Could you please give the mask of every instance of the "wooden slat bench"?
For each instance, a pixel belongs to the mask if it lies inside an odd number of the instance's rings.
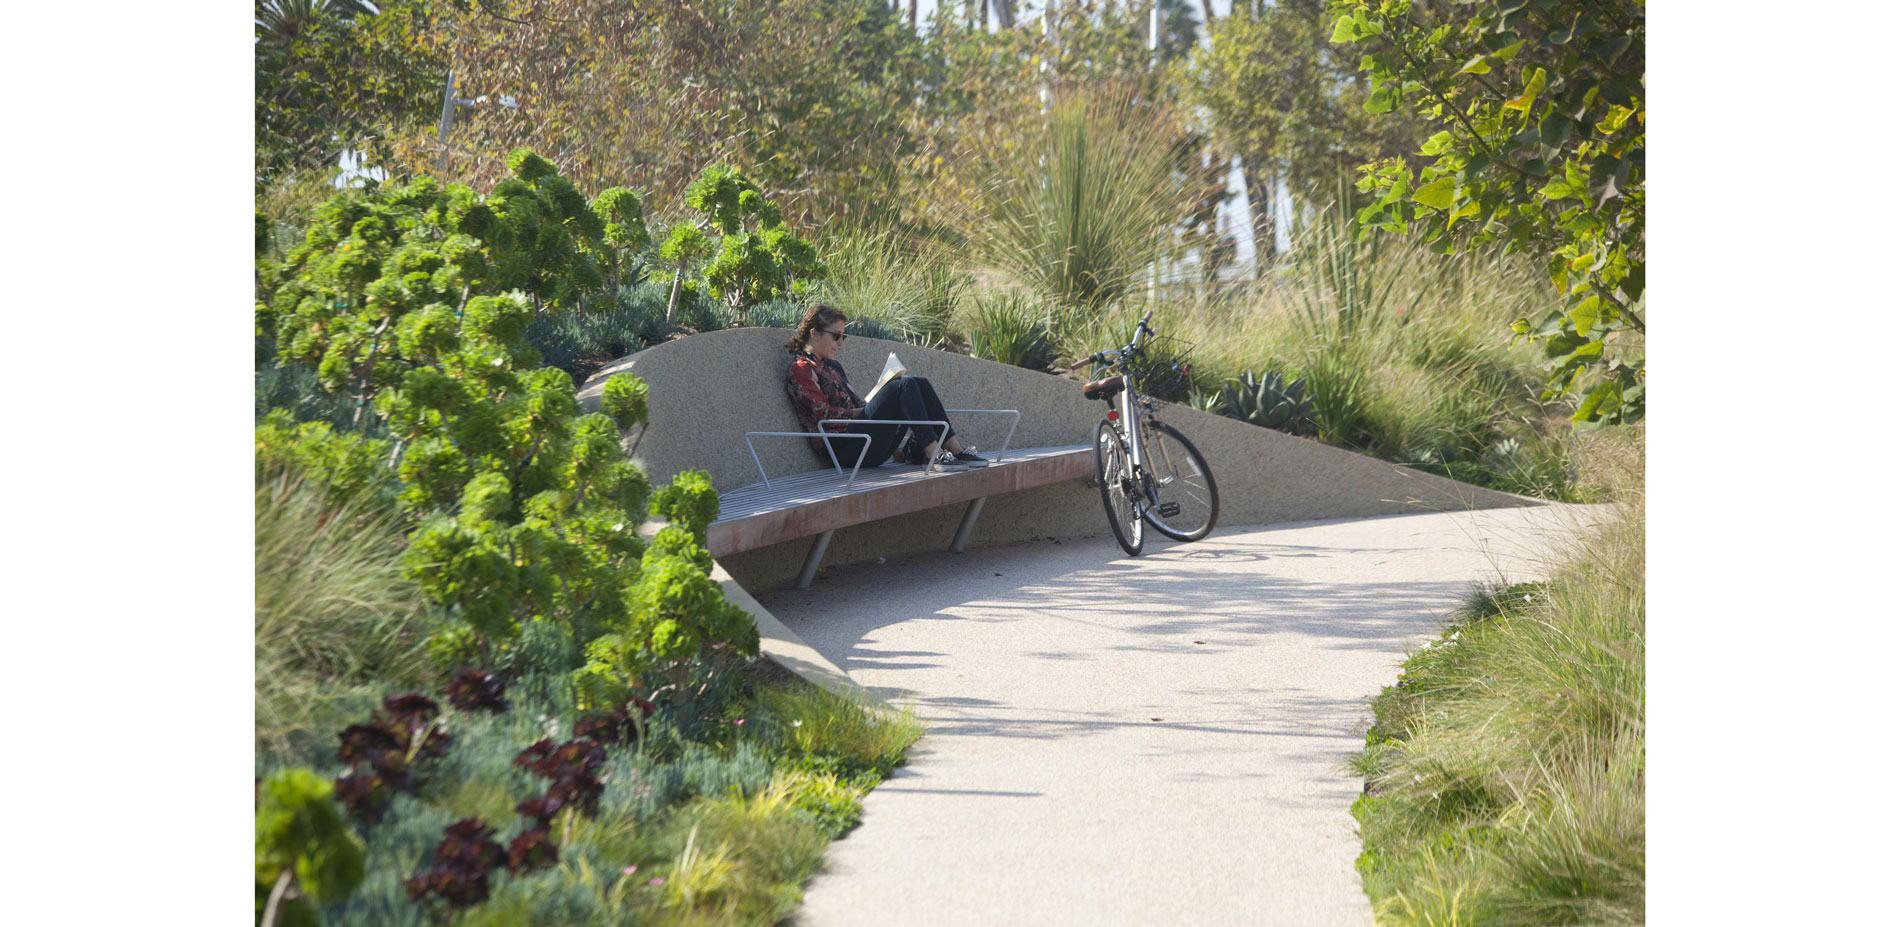
[[[1009,450],[1006,459],[986,467],[951,473],[927,473],[922,465],[888,464],[858,472],[854,480],[832,468],[782,476],[720,493],[720,518],[708,527],[708,549],[715,558],[806,537],[815,537],[797,581],[798,588],[809,587],[835,530],[960,502],[969,503],[950,549],[962,551],[987,497],[1092,476],[1095,464],[1093,448],[1085,445]]]

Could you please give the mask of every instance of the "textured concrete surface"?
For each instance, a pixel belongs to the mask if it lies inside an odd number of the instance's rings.
[[[792,632],[736,582],[716,561],[711,576],[721,586],[725,600],[746,610],[752,617],[760,634],[760,652],[780,666],[824,689],[849,696],[864,695],[865,691],[841,669]]]
[[[579,391],[583,408],[596,409],[603,380],[624,371],[648,380],[650,423],[626,443],[657,486],[685,468],[702,467],[721,491],[758,481],[758,472],[742,441],[745,431],[799,431],[784,392],[787,332],[774,329],[735,329],[686,337],[619,360],[600,371]],[[1532,500],[1452,481],[1304,439],[1170,404],[1162,418],[1182,431],[1206,456],[1221,492],[1220,524],[1243,525],[1427,511],[1452,511],[1538,504]],[[1023,413],[1011,447],[1089,444],[1106,405],[1082,399],[1077,381],[963,356],[873,338],[852,337],[837,355],[860,387],[869,388],[888,353],[896,352],[913,373],[928,377],[950,408],[1015,408]],[[970,544],[984,546],[1031,538],[1068,537],[1106,530],[1097,492],[1078,481],[1001,496],[987,504]],[[961,504],[837,532],[826,557],[827,565],[848,564],[947,547],[962,514]],[[754,591],[785,583],[796,574],[808,545],[797,540],[723,561],[734,577]],[[816,469],[817,459],[800,438],[759,438],[760,456],[770,476]],[[984,449],[998,446],[1008,425],[1001,416],[963,416],[954,422],[964,439]]]
[[[827,871],[812,882],[797,922],[808,927],[983,925],[1371,925],[1374,919],[1352,862],[1361,848],[1349,810],[1362,785],[1341,763],[1363,744],[1368,698],[1393,681],[1405,652],[1431,638],[1474,581],[1544,576],[1553,547],[1609,513],[1599,508],[1546,506],[1220,529],[1196,545],[1159,541],[1140,558],[1125,558],[1109,537],[1024,542],[960,554],[931,553],[832,570],[808,590],[773,590],[758,597],[793,632],[875,694],[915,706],[930,728],[905,767],[867,798],[862,825],[830,848]]]

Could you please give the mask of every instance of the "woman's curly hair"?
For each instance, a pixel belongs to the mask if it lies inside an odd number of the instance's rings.
[[[804,351],[815,330],[832,322],[846,322],[847,318],[841,311],[826,303],[816,303],[809,309],[795,330],[794,334],[786,346],[789,353],[796,355]]]

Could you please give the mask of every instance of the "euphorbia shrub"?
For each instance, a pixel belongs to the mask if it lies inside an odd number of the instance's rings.
[[[376,440],[271,415],[258,430],[258,461],[318,472],[342,486],[358,487],[393,469],[398,501],[413,521],[405,567],[426,594],[460,620],[434,642],[443,665],[496,664],[527,621],[563,621],[584,641],[623,622],[627,590],[638,585],[644,546],[636,533],[650,489],[644,475],[620,450],[621,433],[646,419],[646,385],[624,374],[607,382],[600,413],[582,416],[568,375],[545,367],[521,338],[537,304],[565,305],[646,241],[638,195],[612,189],[589,205],[543,158],[518,151],[509,159],[517,174],[486,196],[426,179],[374,192],[341,194],[320,210],[304,239],[280,264],[260,266],[259,334],[274,337],[280,362],[314,365],[322,388],[353,398],[361,425],[378,424]]]
[[[693,470],[680,473],[670,486],[655,494],[650,511],[670,522],[655,535],[644,553],[639,581],[625,590],[623,618],[587,646],[588,664],[574,674],[573,681],[583,707],[625,712],[630,703],[658,702],[693,705],[736,657],[757,655],[759,644],[757,627],[745,610],[725,601],[718,583],[710,577],[713,561],[703,545],[708,525],[718,514],[718,499],[705,472]],[[699,687],[689,690],[690,668],[696,664],[707,669]]]
[[[718,165],[706,169],[686,190],[685,201],[699,215],[672,228],[658,250],[664,264],[655,269],[655,280],[673,285],[668,314],[671,319],[686,269],[695,262],[707,260],[700,280],[692,282],[725,303],[734,320],[744,322],[746,309],[759,302],[803,294],[811,281],[823,279],[828,271],[812,246],[783,223],[779,207],[767,199],[754,181],[730,166]]]
[[[314,924],[318,922],[313,904],[329,904],[349,895],[364,878],[365,856],[361,841],[350,832],[332,799],[332,785],[307,768],[291,768],[274,773],[259,784],[255,822],[255,849],[257,892],[257,915],[267,925]]]

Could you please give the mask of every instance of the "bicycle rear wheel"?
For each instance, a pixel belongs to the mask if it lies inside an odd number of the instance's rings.
[[[1099,423],[1095,447],[1097,481],[1111,528],[1119,545],[1131,556],[1139,556],[1143,545],[1144,536],[1140,497],[1133,478],[1129,454],[1119,428],[1105,420]]]
[[[1179,541],[1194,541],[1205,537],[1214,525],[1219,507],[1217,488],[1209,466],[1194,445],[1172,426],[1143,417],[1143,454],[1149,483],[1154,489],[1154,503],[1143,508],[1142,515],[1163,535]]]

